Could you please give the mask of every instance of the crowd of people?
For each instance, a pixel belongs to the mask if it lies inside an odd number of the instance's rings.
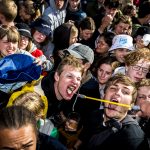
[[[107,150],[111,148],[118,150],[150,150],[150,44],[150,0],[33,0],[1,0],[0,3],[0,149],[12,149],[16,150],[20,149],[37,150]]]

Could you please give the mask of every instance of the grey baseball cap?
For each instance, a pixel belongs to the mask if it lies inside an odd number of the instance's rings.
[[[93,63],[94,59],[94,53],[92,49],[88,46],[78,43],[74,43],[76,44],[72,44],[67,50],[69,53],[77,58],[82,59],[86,59],[91,65]]]

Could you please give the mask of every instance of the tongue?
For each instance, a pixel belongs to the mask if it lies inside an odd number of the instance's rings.
[[[118,105],[109,104],[109,108],[115,110],[117,106]]]

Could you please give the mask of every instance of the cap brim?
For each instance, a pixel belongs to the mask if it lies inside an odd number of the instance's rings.
[[[69,49],[66,50],[71,54],[69,55],[72,55],[77,58],[82,59],[83,59],[85,58],[80,55],[80,54],[73,50]]]

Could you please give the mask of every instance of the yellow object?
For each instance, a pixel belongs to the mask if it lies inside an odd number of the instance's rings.
[[[35,90],[36,85],[39,84],[39,83],[43,77],[42,75],[38,80],[32,81],[31,83],[27,83],[22,89],[21,91],[14,92],[9,99],[7,106],[7,107],[12,106],[16,98],[22,94],[23,94],[29,91],[32,92],[33,92],[33,91],[38,93],[40,95],[43,102],[45,106],[44,113],[44,115],[45,119],[47,114],[48,108],[48,102],[47,97],[40,92],[40,91]]]
[[[129,105],[120,103],[114,102],[107,100],[95,98],[86,96],[84,96],[84,98],[93,100],[102,102],[107,103],[108,103],[120,106],[131,108],[131,106]]]

